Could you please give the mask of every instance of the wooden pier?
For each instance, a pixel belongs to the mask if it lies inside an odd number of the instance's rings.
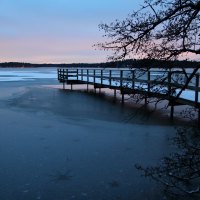
[[[148,70],[140,70],[139,72],[135,69],[121,68],[123,69],[115,68],[63,68],[58,70],[58,78],[59,82],[63,83],[63,89],[65,89],[65,84],[71,84],[71,90],[73,89],[73,85],[80,84],[87,84],[87,91],[89,85],[93,85],[96,93],[96,89],[107,88],[114,90],[114,98],[116,98],[116,90],[120,91],[121,95],[121,101],[124,105],[124,95],[129,94],[142,94],[145,98],[145,103],[147,103],[147,99],[153,97],[169,101],[171,108],[170,118],[173,119],[174,113],[174,106],[181,105],[188,105],[194,107],[198,110],[198,125],[200,125],[200,87],[199,80],[200,76],[198,73],[194,74],[187,87],[185,87],[184,80],[184,75],[181,75],[181,71],[176,71]],[[176,97],[175,93],[179,93],[181,89],[184,89],[180,95],[181,96]]]

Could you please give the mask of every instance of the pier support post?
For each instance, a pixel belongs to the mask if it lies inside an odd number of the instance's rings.
[[[145,108],[147,105],[147,95],[145,93]]]
[[[99,88],[99,95],[101,92],[101,88]]]
[[[65,90],[65,82],[63,82],[63,90]]]
[[[94,91],[96,95],[96,88],[94,84]]]
[[[122,92],[122,104],[124,104],[124,94]]]
[[[197,125],[200,129],[200,108],[198,108],[198,123]]]
[[[170,120],[173,120],[174,118],[174,105],[172,101],[171,103],[171,107],[170,116]]]
[[[114,100],[116,100],[116,89],[114,89]]]
[[[89,84],[87,82],[87,93],[89,89]]]
[[[73,84],[71,84],[71,92],[73,89]]]

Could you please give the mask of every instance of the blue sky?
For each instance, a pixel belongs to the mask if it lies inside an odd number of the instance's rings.
[[[109,52],[99,51],[96,50],[91,46],[95,43],[103,40],[102,36],[104,32],[100,32],[97,25],[102,22],[111,22],[116,19],[121,19],[126,17],[133,9],[138,9],[144,0],[132,1],[134,0],[1,0],[0,3],[0,56],[0,62],[11,61],[41,63],[62,63],[97,62],[106,61],[106,56]]]

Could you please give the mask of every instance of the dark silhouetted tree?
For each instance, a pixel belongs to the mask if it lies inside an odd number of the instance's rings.
[[[123,59],[127,57],[145,58],[166,59],[174,59],[182,55],[186,56],[186,53],[192,54],[200,54],[200,17],[199,13],[200,9],[200,0],[145,0],[144,5],[141,9],[131,14],[124,20],[117,20],[110,24],[101,24],[98,26],[106,32],[104,36],[108,38],[107,42],[97,44],[100,48],[112,50],[114,51],[114,55],[109,59]]]
[[[122,60],[128,58],[140,58],[166,60],[175,60],[180,57],[189,58],[193,55],[200,56],[200,0],[145,0],[143,5],[140,10],[135,11],[123,20],[117,20],[109,24],[100,23],[99,28],[104,31],[106,40],[105,42],[96,44],[97,47],[101,49],[113,51],[113,55],[108,58],[111,60]],[[179,98],[183,91],[188,87],[198,70],[200,65],[197,65],[189,74],[185,67],[181,67],[180,77],[174,71],[173,80],[174,86],[169,90],[165,88],[165,94],[174,98]],[[166,74],[156,78],[156,82],[165,83],[168,78]],[[143,69],[143,73],[137,73],[141,76],[152,67],[150,66],[146,66],[149,68]],[[181,78],[182,82],[183,83],[174,85],[179,82]],[[159,87],[156,87],[157,92],[160,93]],[[155,84],[152,84],[152,88],[155,89]],[[161,87],[161,92],[163,93],[163,87]],[[166,66],[166,73],[169,69]],[[134,68],[134,65],[130,67]],[[173,70],[173,68],[169,70]]]
[[[100,24],[99,26],[105,33],[106,42],[100,43],[96,45],[100,49],[113,51],[113,55],[108,58],[111,60],[122,60],[128,58],[138,58],[166,60],[175,60],[179,58],[192,58],[193,55],[197,56],[200,55],[200,0],[145,0],[143,5],[140,10],[135,11],[123,20],[117,20],[109,24]],[[164,158],[159,166],[145,168],[139,165],[135,166],[139,169],[143,171],[145,176],[150,177],[164,185],[167,192],[173,194],[179,195],[198,196],[200,192],[200,133],[199,129],[187,128],[182,128],[177,130],[177,137],[173,139],[180,151]],[[199,68],[198,64],[189,74],[184,66],[177,73],[176,69],[166,67],[162,74],[156,78],[155,82],[151,82],[151,91],[161,93],[170,96],[169,100],[172,98],[178,98],[191,82]],[[173,84],[170,90],[163,84],[167,81],[169,70],[173,79]],[[138,76],[143,76],[144,73],[147,73],[151,66],[147,66],[139,70],[135,69]],[[183,115],[189,118],[196,114],[190,111]],[[137,86],[142,88],[144,86]],[[135,68],[133,64],[132,68]]]

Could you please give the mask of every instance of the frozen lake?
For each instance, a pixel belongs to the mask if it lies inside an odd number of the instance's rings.
[[[33,68],[35,69],[29,68],[13,68],[0,68],[0,81],[24,81],[28,80],[43,79],[55,79],[57,76],[57,70],[54,68]]]
[[[0,127],[0,155],[1,159],[0,170],[0,200],[68,200],[72,199],[83,200],[102,200],[163,199],[160,189],[157,185],[142,176],[133,165],[138,163],[145,166],[156,165],[162,156],[170,152],[169,143],[168,138],[174,136],[175,131],[172,126],[159,125],[159,123],[149,123],[151,116],[148,119],[141,110],[134,118],[127,122],[135,110],[115,104],[105,98],[82,92],[72,91],[65,91],[51,87],[58,84],[57,78],[56,69],[0,69],[0,78],[1,82],[0,87],[1,92],[0,97],[0,112],[1,116]]]

